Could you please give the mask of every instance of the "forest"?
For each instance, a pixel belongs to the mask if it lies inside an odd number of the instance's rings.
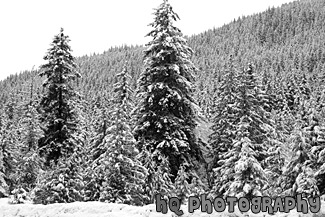
[[[153,203],[158,193],[166,197],[179,197],[185,202],[189,196],[207,194],[209,198],[230,196],[252,198],[256,196],[280,197],[302,194],[305,198],[325,195],[325,100],[324,96],[325,50],[325,0],[300,0],[250,16],[240,17],[221,27],[208,30],[198,35],[185,36],[174,24],[179,18],[169,1],[165,0],[154,11],[155,18],[148,36],[152,40],[145,46],[123,46],[110,48],[104,53],[75,57],[71,56],[70,38],[63,28],[54,37],[44,58],[48,62],[37,69],[33,69],[11,76],[0,82],[0,197],[11,197],[11,203],[23,203],[28,199],[37,204],[66,203],[78,201],[97,201],[130,204],[140,206]]]

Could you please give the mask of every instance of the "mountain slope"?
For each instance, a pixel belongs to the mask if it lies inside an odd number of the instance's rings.
[[[254,64],[258,73],[262,76],[264,82],[268,83],[272,87],[281,84],[293,74],[305,74],[311,87],[316,88],[322,83],[325,66],[325,27],[323,23],[325,19],[325,0],[301,0],[275,8],[270,8],[264,12],[246,17],[241,17],[226,25],[188,38],[189,44],[195,51],[193,61],[199,70],[196,75],[197,90],[196,94],[199,104],[206,113],[211,109],[211,100],[216,82],[222,75],[223,68],[230,55],[233,55],[238,67],[243,67],[250,62]],[[133,78],[131,86],[136,89],[136,81],[142,68],[143,46],[125,46],[112,48],[102,54],[79,57],[77,62],[83,77],[75,83],[78,88],[84,95],[88,103],[100,99],[105,95],[109,95],[114,81],[114,75],[120,71],[126,59],[130,73]],[[0,82],[0,107],[9,101],[15,100],[21,102],[28,99],[31,81],[34,80],[34,90],[42,91],[40,78],[33,72],[26,71],[18,75],[13,75]]]

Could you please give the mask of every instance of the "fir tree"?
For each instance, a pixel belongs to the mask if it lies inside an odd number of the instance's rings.
[[[269,145],[269,132],[272,131],[272,124],[269,115],[264,109],[263,103],[265,102],[261,89],[256,80],[256,76],[251,65],[245,70],[235,78],[238,83],[238,88],[234,93],[234,99],[232,109],[234,116],[229,116],[238,120],[235,129],[230,127],[226,128],[233,136],[225,148],[225,151],[221,151],[217,154],[221,155],[218,162],[220,166],[214,168],[216,186],[213,188],[212,193],[218,195],[222,194],[235,196],[239,197],[244,196],[251,197],[263,194],[263,190],[267,183],[263,163],[267,156],[267,152]]]
[[[76,140],[73,136],[77,130],[76,101],[78,93],[74,91],[71,82],[81,76],[76,70],[75,58],[71,54],[71,49],[68,43],[70,41],[68,36],[64,35],[62,28],[60,33],[55,36],[50,48],[44,58],[49,62],[41,66],[41,71],[39,75],[47,77],[42,86],[46,88],[46,92],[41,100],[40,104],[42,111],[41,121],[44,123],[44,128],[42,129],[44,133],[43,137],[39,139],[39,151],[41,155],[45,157],[47,166],[52,161],[57,164],[59,158],[64,155],[68,155],[72,153],[76,144]]]
[[[229,167],[234,166],[234,170],[233,174],[230,173],[231,182],[229,182],[229,188],[226,190],[225,195],[230,196],[235,196],[238,198],[242,197],[246,197],[250,199],[255,196],[262,196],[264,189],[267,183],[266,179],[266,175],[262,167],[260,162],[256,161],[257,153],[254,149],[254,145],[248,137],[249,132],[245,129],[246,131],[242,133],[247,135],[241,136],[241,140],[236,141],[234,144],[234,148],[229,152],[229,156],[233,156],[232,158],[234,161],[229,160],[225,161],[225,166]]]
[[[287,190],[283,193],[294,196],[299,193],[304,193],[310,195],[318,195],[318,190],[315,177],[314,178],[315,173],[312,168],[313,158],[311,151],[310,153],[311,148],[306,131],[306,130],[301,128],[301,124],[297,123],[294,130],[292,135],[290,138],[289,143],[292,150],[292,155],[284,171],[284,178],[282,184],[283,189]]]
[[[170,4],[165,0],[155,12],[155,20],[151,25],[154,29],[147,35],[153,37],[153,41],[149,42],[145,51],[145,67],[138,82],[139,88],[138,96],[140,101],[137,110],[136,126],[134,132],[140,150],[148,149],[154,152],[158,150],[163,155],[168,158],[171,171],[171,180],[175,180],[181,164],[193,168],[193,164],[194,160],[202,160],[202,154],[194,134],[196,110],[195,112],[196,105],[193,99],[193,84],[194,80],[193,73],[196,69],[190,59],[193,52],[188,46],[179,29],[173,26],[173,22],[180,18],[173,10]]]
[[[36,108],[37,100],[34,93],[34,79],[33,77],[30,86],[30,96],[29,100],[25,103],[24,108],[24,118],[21,122],[22,126],[22,147],[20,147],[20,153],[18,157],[18,161],[16,171],[14,175],[15,180],[18,188],[22,188],[28,191],[32,190],[35,186],[38,174],[42,163],[40,158],[37,152],[37,144],[38,140],[41,136],[41,132],[39,120],[39,115]]]
[[[147,170],[148,173],[145,180],[145,191],[147,198],[146,204],[151,204],[155,202],[155,195],[158,194],[162,195],[165,198],[167,198],[175,196],[174,191],[175,191],[175,187],[171,180],[169,163],[168,159],[159,152],[159,150],[154,151],[144,149],[140,154],[140,158],[143,163],[143,165]],[[159,161],[158,163],[157,158]]]
[[[52,170],[42,171],[39,175],[37,180],[37,184],[34,190],[34,195],[33,202],[37,204],[40,203],[44,204],[57,203],[67,203],[79,201],[84,201],[84,187],[85,183],[81,175],[82,169],[84,156],[82,155],[80,150],[74,150],[74,152],[71,156],[67,157],[61,157],[58,162]]]
[[[15,180],[13,176],[15,173],[17,166],[17,160],[20,153],[21,141],[21,136],[20,123],[18,117],[19,110],[17,104],[13,97],[4,105],[4,110],[0,110],[0,143],[1,161],[2,159],[0,171],[1,175],[2,188],[3,188],[7,191],[6,194],[8,194],[14,189],[15,185]]]
[[[309,145],[311,154],[310,155],[312,163],[308,166],[312,167],[311,174],[313,174],[312,178],[316,179],[318,188],[321,194],[325,191],[325,150],[325,129],[324,120],[321,116],[321,112],[322,110],[316,100],[317,96],[313,94],[307,102],[306,108],[307,112],[305,113],[307,117],[303,119],[307,121],[305,129],[304,130],[306,134],[306,141]],[[308,181],[311,183],[314,181]]]
[[[94,101],[89,104],[90,109],[86,112],[90,115],[88,125],[89,141],[90,145],[89,149],[92,153],[91,160],[94,161],[102,154],[106,151],[105,144],[105,138],[109,132],[107,130],[112,124],[108,114],[110,110],[114,109],[114,103],[112,99],[109,99],[105,96],[98,96]]]
[[[101,175],[101,190],[99,199],[102,201],[129,203],[142,203],[143,199],[143,188],[146,171],[137,158],[139,152],[135,146],[135,141],[128,123],[131,119],[130,112],[132,105],[130,98],[132,92],[128,84],[129,77],[126,66],[125,66],[122,72],[117,75],[118,80],[114,87],[114,100],[115,108],[108,113],[111,117],[112,126],[108,127],[108,133],[103,142],[105,150],[95,161],[95,171]]]
[[[189,179],[188,176],[187,171],[186,173],[185,168],[182,164],[178,173],[178,174],[175,180],[176,196],[183,202],[190,196],[191,192],[190,186],[187,180]]]
[[[311,145],[313,146],[311,150],[314,155],[316,159],[315,165],[314,167],[316,170],[315,177],[318,183],[317,184],[317,185],[322,195],[325,191],[325,127],[322,123],[322,125],[314,127],[314,134],[312,140],[314,144]]]
[[[4,142],[4,138],[1,136],[1,140],[0,161],[0,198],[7,196],[8,196],[9,191],[9,187],[8,182],[7,184],[8,179],[6,175],[6,169],[4,161],[5,161],[5,155],[7,151],[8,150],[5,150]],[[4,125],[5,127],[3,116],[4,115],[0,116],[0,130],[1,134],[2,135],[6,132],[5,131]]]
[[[215,168],[220,166],[218,162],[220,158],[223,153],[227,152],[235,137],[234,130],[235,132],[235,127],[238,123],[238,116],[237,112],[234,108],[236,100],[238,81],[236,80],[237,72],[233,64],[232,56],[230,56],[229,64],[225,70],[225,73],[217,91],[218,95],[214,100],[215,107],[213,109],[212,126],[209,128],[213,131],[209,136],[209,145],[213,148],[213,153],[210,154],[213,155],[213,160],[209,167],[209,171],[210,173],[212,168]]]

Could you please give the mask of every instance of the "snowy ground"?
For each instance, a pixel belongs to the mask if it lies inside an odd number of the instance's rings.
[[[122,204],[118,204],[94,202],[89,202],[85,203],[81,202],[66,204],[39,205],[29,204],[24,204],[14,205],[8,204],[8,199],[4,198],[0,200],[0,217],[76,217],[147,217],[155,217],[162,216],[166,217],[177,216],[169,210],[167,214],[157,213],[155,210],[155,204],[141,207],[131,206]],[[207,216],[214,217],[231,217],[242,216],[257,217],[255,216],[263,217],[271,216],[265,213],[253,214],[250,212],[243,214],[237,210],[233,213],[219,213],[215,212],[211,214],[203,213],[199,210],[197,210],[193,213],[188,213],[186,204],[181,208],[184,212],[184,217],[203,217]],[[308,214],[304,215],[295,211],[291,211],[289,214],[283,213],[272,216],[290,217],[307,216],[314,217],[318,216],[325,217],[325,203],[323,200],[320,214]]]

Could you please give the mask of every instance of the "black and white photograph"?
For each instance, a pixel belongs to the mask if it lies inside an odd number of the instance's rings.
[[[325,0],[92,0],[0,0],[0,217],[214,217],[325,217]]]

